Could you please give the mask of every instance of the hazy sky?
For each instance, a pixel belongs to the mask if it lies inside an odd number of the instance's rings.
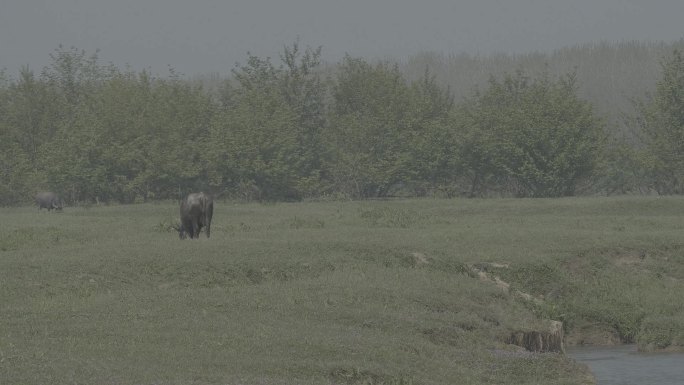
[[[157,73],[166,73],[168,66],[188,75],[212,72],[228,73],[236,61],[245,62],[248,51],[259,56],[277,58],[283,47],[300,37],[302,45],[323,46],[323,60],[336,61],[346,53],[368,59],[389,57],[400,59],[423,51],[488,54],[494,52],[518,53],[539,50],[549,50],[586,42],[635,40],[672,42],[684,37],[684,0],[335,0],[0,0],[0,67],[15,75],[24,63],[37,71],[50,62],[49,55],[60,45],[82,49],[92,54],[99,48],[101,60],[121,66],[129,64],[135,69],[150,68]]]

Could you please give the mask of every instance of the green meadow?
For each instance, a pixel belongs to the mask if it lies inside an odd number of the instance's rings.
[[[66,207],[62,213],[40,211],[35,207],[0,208],[0,384],[592,384],[585,367],[561,353],[529,353],[505,342],[512,332],[537,330],[549,319],[563,321],[567,344],[637,343],[642,350],[682,350],[684,338],[684,197],[598,197],[557,199],[427,199],[259,204],[216,201],[210,239],[180,241],[171,226],[179,218],[176,202],[110,206]],[[494,283],[494,276],[509,285],[508,289]],[[476,272],[486,272],[492,279],[483,281]]]

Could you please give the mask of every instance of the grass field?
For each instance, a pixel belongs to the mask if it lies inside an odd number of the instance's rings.
[[[682,349],[684,341],[684,198],[621,197],[617,198],[466,200],[419,200],[261,204],[216,203],[211,238],[180,241],[169,225],[177,220],[177,204],[167,203],[120,206],[66,207],[62,213],[39,212],[36,207],[0,208],[0,384],[587,384],[586,369],[562,354],[524,353],[504,342],[512,331],[538,329],[545,319],[562,320],[569,343],[638,342],[642,349]],[[472,273],[474,266],[511,284],[511,294]],[[533,302],[512,294],[515,289],[533,295]]]

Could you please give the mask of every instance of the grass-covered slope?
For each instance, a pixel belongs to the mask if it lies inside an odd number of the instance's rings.
[[[605,341],[605,337],[635,341],[648,348],[682,347],[684,268],[684,198],[585,198],[553,200],[420,200],[278,204],[271,205],[216,203],[211,239],[180,241],[168,226],[178,217],[176,203],[64,209],[63,213],[46,213],[30,207],[0,209],[0,378],[2,383],[43,384],[455,384],[509,383],[522,384],[586,384],[585,368],[563,355],[524,353],[504,342],[512,331],[541,328],[545,318],[564,320],[569,341]],[[473,274],[474,266],[511,284],[511,288],[537,297],[529,301]]]

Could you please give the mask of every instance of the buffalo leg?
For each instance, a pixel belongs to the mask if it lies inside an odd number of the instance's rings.
[[[195,219],[192,224],[192,230],[193,232],[191,238],[199,238],[199,232],[200,228],[199,225]]]

